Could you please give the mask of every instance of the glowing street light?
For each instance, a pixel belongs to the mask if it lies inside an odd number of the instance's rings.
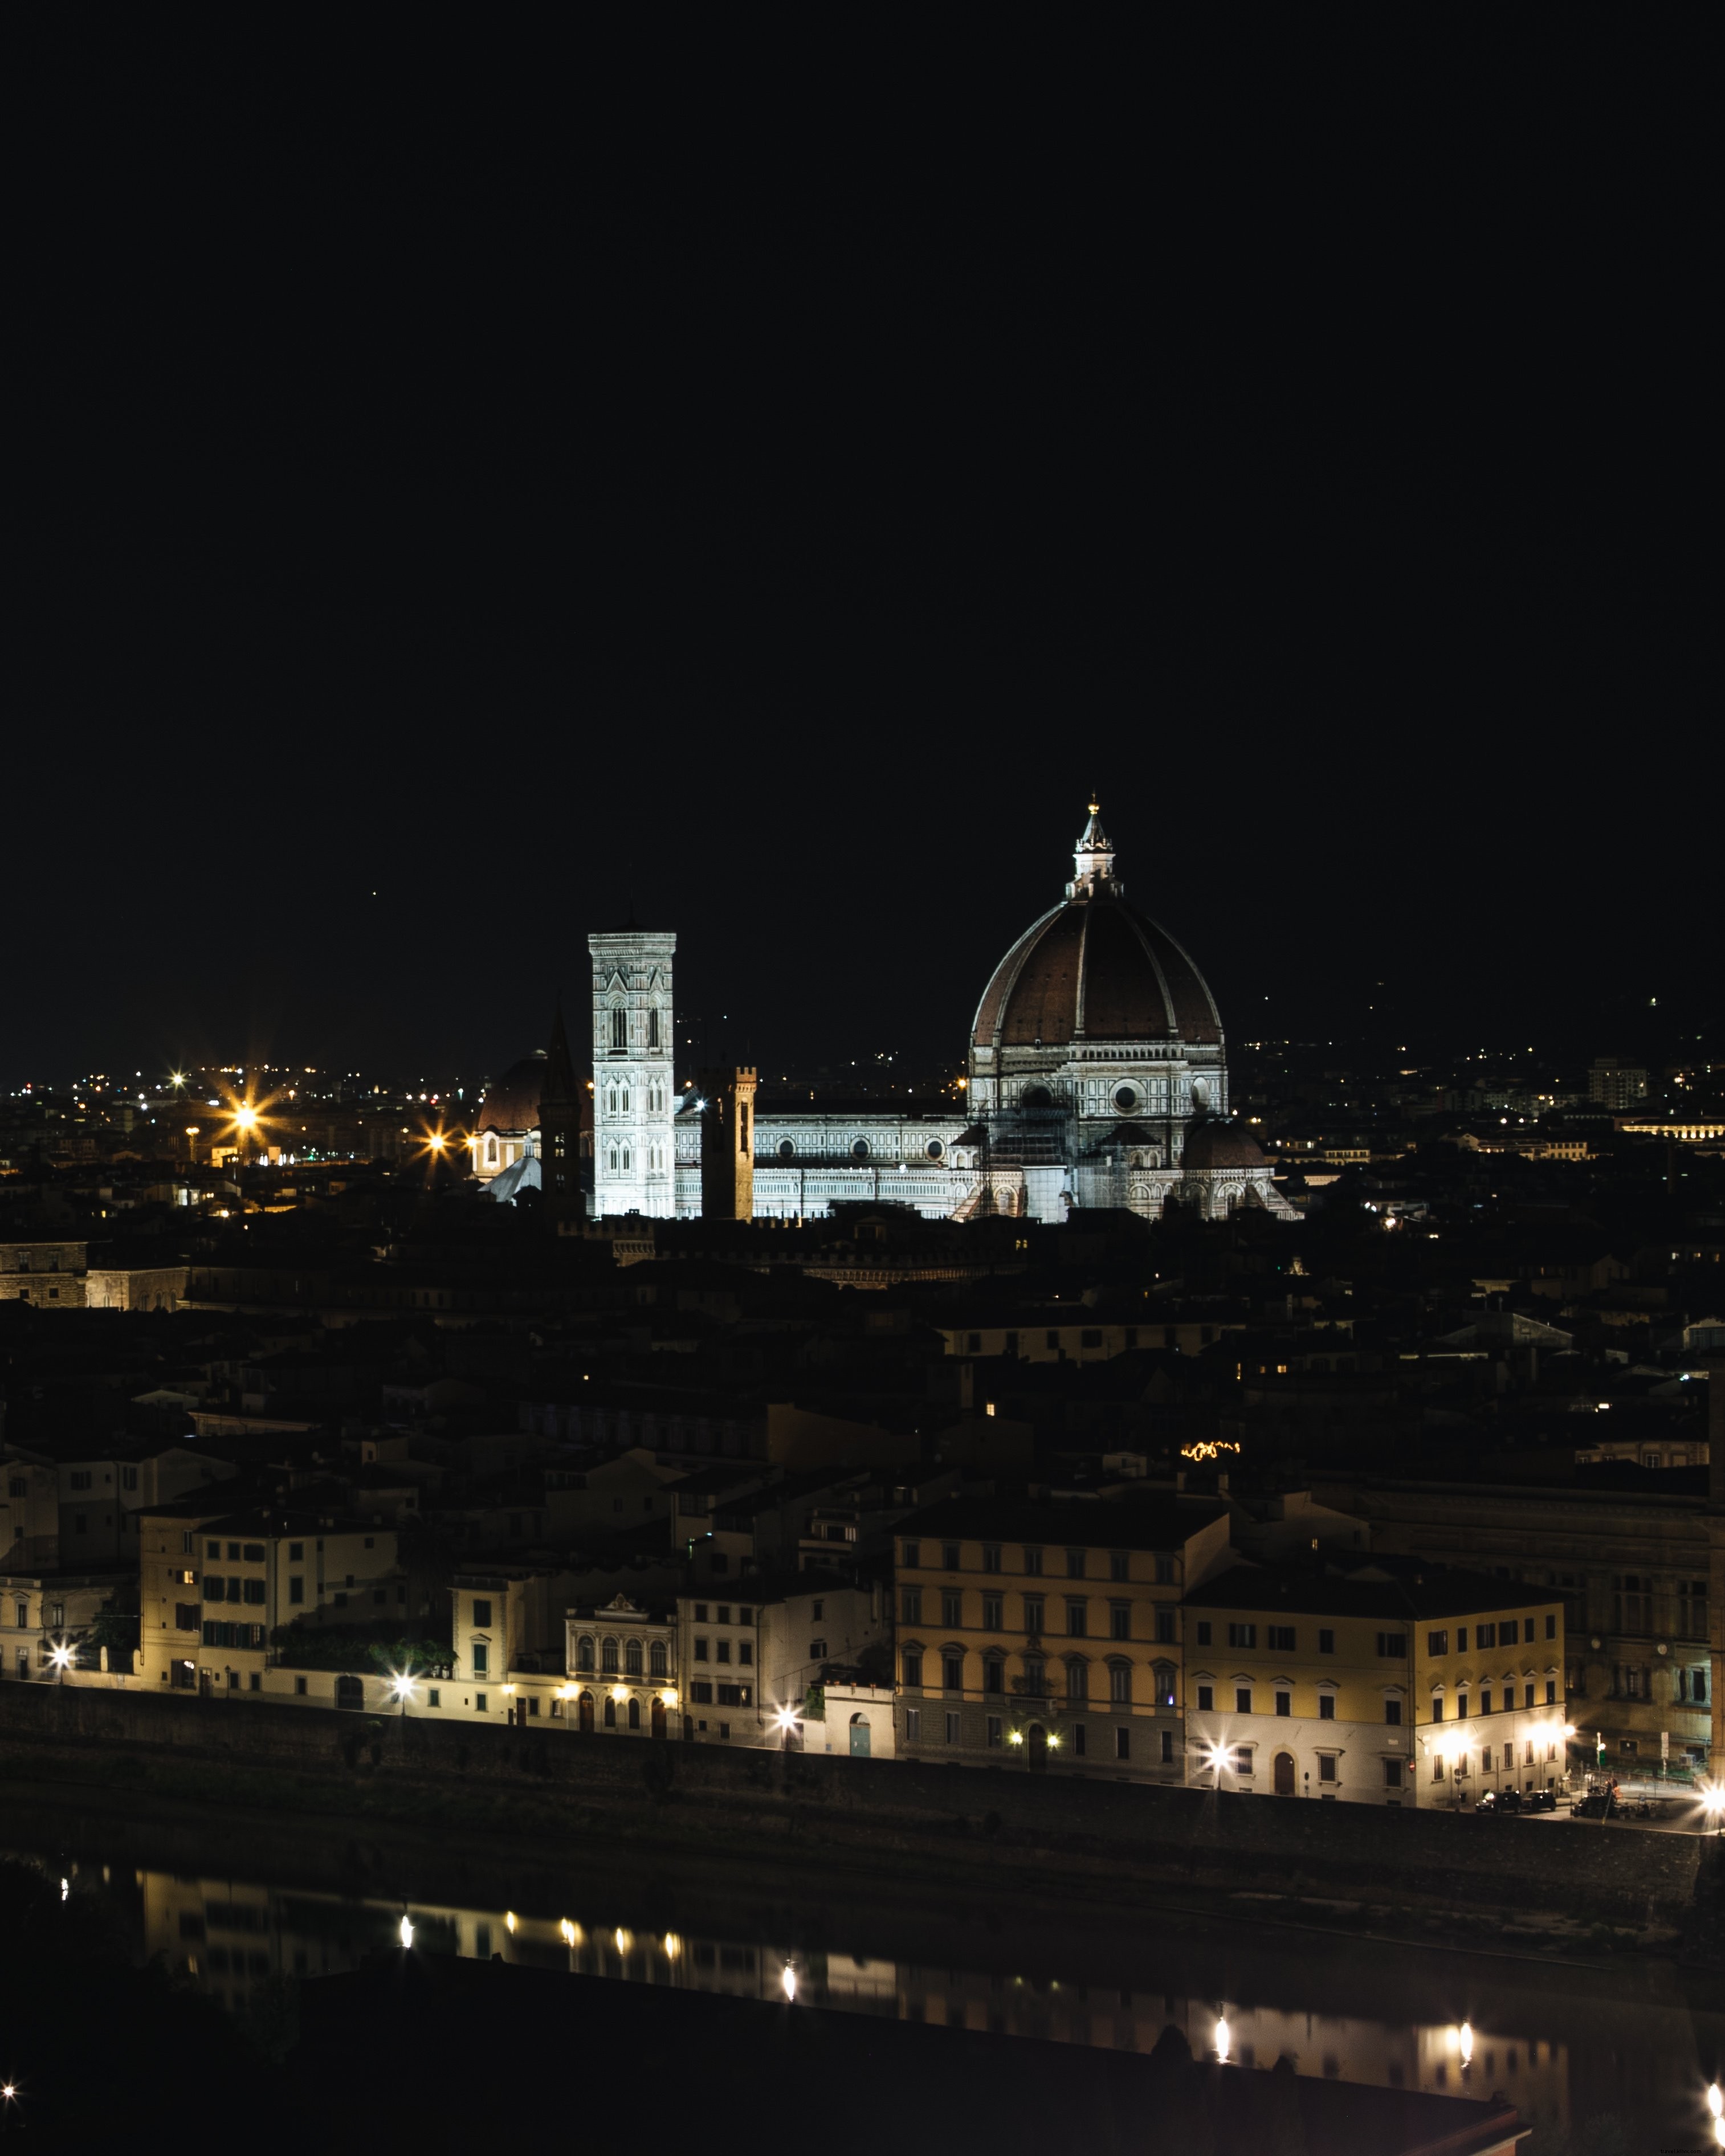
[[[1722,2093],[1719,2083],[1716,2081],[1709,2086],[1706,2094],[1706,2102],[1710,2114],[1717,2122],[1725,2112],[1725,2093]]]
[[[390,1697],[398,1703],[401,1718],[404,1719],[407,1709],[414,1689],[414,1681],[409,1672],[391,1672]]]
[[[56,1683],[58,1687],[63,1688],[64,1671],[74,1662],[74,1650],[63,1641],[54,1647],[50,1651],[49,1660],[57,1673]]]
[[[1725,1833],[1725,1784],[1713,1782],[1703,1785],[1700,1793],[1704,1814],[1712,1824],[1716,1831]]]
[[[782,1734],[782,1746],[786,1752],[793,1749],[792,1738],[798,1724],[798,1717],[794,1707],[781,1707],[775,1711],[774,1723]]]
[[[405,1911],[400,1918],[399,1928],[400,1945],[403,1950],[410,1950],[413,1944],[415,1928]]]

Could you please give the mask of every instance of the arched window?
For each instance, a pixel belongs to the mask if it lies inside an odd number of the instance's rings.
[[[624,1172],[630,1172],[632,1168],[632,1153],[629,1148],[624,1147],[622,1156],[622,1168]]]
[[[656,1050],[660,1045],[660,1013],[655,1007],[649,1012],[648,1026],[648,1047]]]
[[[628,1086],[619,1088],[619,1110],[624,1116],[627,1116],[630,1111],[630,1095]]]
[[[498,1159],[498,1146],[495,1135],[488,1136],[486,1142],[486,1160],[488,1165],[496,1165]]]
[[[922,1682],[922,1653],[920,1647],[906,1646],[901,1650],[902,1681],[906,1688],[920,1689]]]
[[[1040,1656],[1029,1655],[1024,1657],[1024,1683],[1026,1693],[1032,1697],[1041,1697],[1045,1690],[1045,1662]]]
[[[593,1640],[590,1635],[583,1635],[578,1640],[577,1646],[577,1671],[589,1672],[593,1669]]]
[[[642,1643],[639,1639],[630,1639],[626,1642],[624,1652],[624,1664],[626,1673],[631,1676],[639,1677],[643,1674],[643,1662]]]
[[[783,1160],[788,1161],[794,1158],[795,1149],[793,1142],[788,1138],[780,1142],[778,1149],[778,1157]]]
[[[614,1700],[608,1696],[604,1701],[603,1716],[603,1726],[608,1728],[614,1728],[617,1726],[616,1703]]]
[[[1175,1704],[1175,1686],[1176,1675],[1174,1665],[1165,1661],[1158,1661],[1153,1666],[1153,1675],[1155,1704],[1159,1707],[1173,1707]]]
[[[1088,1663],[1075,1659],[1066,1663],[1066,1694],[1069,1705],[1081,1705],[1088,1700]]]
[[[627,1703],[627,1717],[629,1728],[638,1731],[640,1727],[640,1707],[639,1699],[632,1697]]]
[[[618,1149],[614,1147],[608,1150],[608,1168],[614,1173],[619,1170],[619,1158]]]
[[[601,1656],[601,1666],[603,1672],[615,1674],[619,1667],[619,1657],[618,1643],[614,1638],[607,1638],[602,1642]]]
[[[853,1142],[850,1150],[853,1158],[860,1160],[867,1158],[870,1153],[870,1147],[867,1141],[862,1138],[859,1138]]]
[[[622,1007],[617,1007],[611,1013],[611,1045],[614,1050],[622,1050],[627,1047],[627,1014]]]
[[[649,1671],[655,1679],[665,1677],[668,1673],[668,1661],[666,1645],[662,1640],[655,1640],[649,1644]]]
[[[1112,1704],[1130,1705],[1132,1697],[1132,1665],[1126,1661],[1114,1661],[1109,1666],[1110,1695]]]

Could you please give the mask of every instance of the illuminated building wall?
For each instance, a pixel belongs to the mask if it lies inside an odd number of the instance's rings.
[[[588,939],[593,965],[594,1113],[594,1216],[601,1218],[636,1213],[647,1217],[673,1217],[676,1210],[676,1162],[673,1120],[677,1104],[673,1052],[673,960],[676,940],[674,932],[631,927],[593,933]]]

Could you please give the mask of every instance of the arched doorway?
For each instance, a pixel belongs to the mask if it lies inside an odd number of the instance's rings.
[[[339,1709],[362,1711],[364,1706],[364,1689],[362,1677],[352,1675],[341,1675],[337,1677],[336,1690],[336,1705]]]
[[[627,1724],[631,1730],[639,1730],[641,1726],[640,1705],[638,1697],[631,1697],[627,1704]]]
[[[860,1712],[850,1717],[850,1754],[855,1758],[867,1758],[871,1756],[871,1728],[867,1718]]]
[[[1031,1725],[1028,1733],[1027,1744],[1029,1769],[1034,1773],[1045,1770],[1048,1749],[1047,1732],[1040,1723]]]
[[[603,1722],[607,1728],[614,1728],[617,1725],[616,1701],[608,1696],[603,1703]]]
[[[1275,1756],[1273,1765],[1274,1794],[1279,1796],[1291,1796],[1296,1794],[1296,1768],[1293,1756],[1286,1752],[1278,1752]]]
[[[651,1703],[651,1736],[655,1738],[665,1738],[667,1733],[667,1721],[665,1707],[662,1698],[655,1696]]]
[[[591,1733],[594,1727],[594,1699],[591,1691],[583,1690],[580,1694],[578,1701],[578,1727],[583,1733]]]

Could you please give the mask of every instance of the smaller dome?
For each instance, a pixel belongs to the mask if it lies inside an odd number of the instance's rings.
[[[547,1056],[542,1050],[513,1065],[487,1087],[475,1128],[479,1132],[526,1132],[538,1127],[539,1104],[546,1081]]]
[[[1188,1170],[1220,1168],[1262,1169],[1268,1165],[1265,1154],[1250,1134],[1236,1124],[1199,1119],[1187,1128],[1182,1164]]]

